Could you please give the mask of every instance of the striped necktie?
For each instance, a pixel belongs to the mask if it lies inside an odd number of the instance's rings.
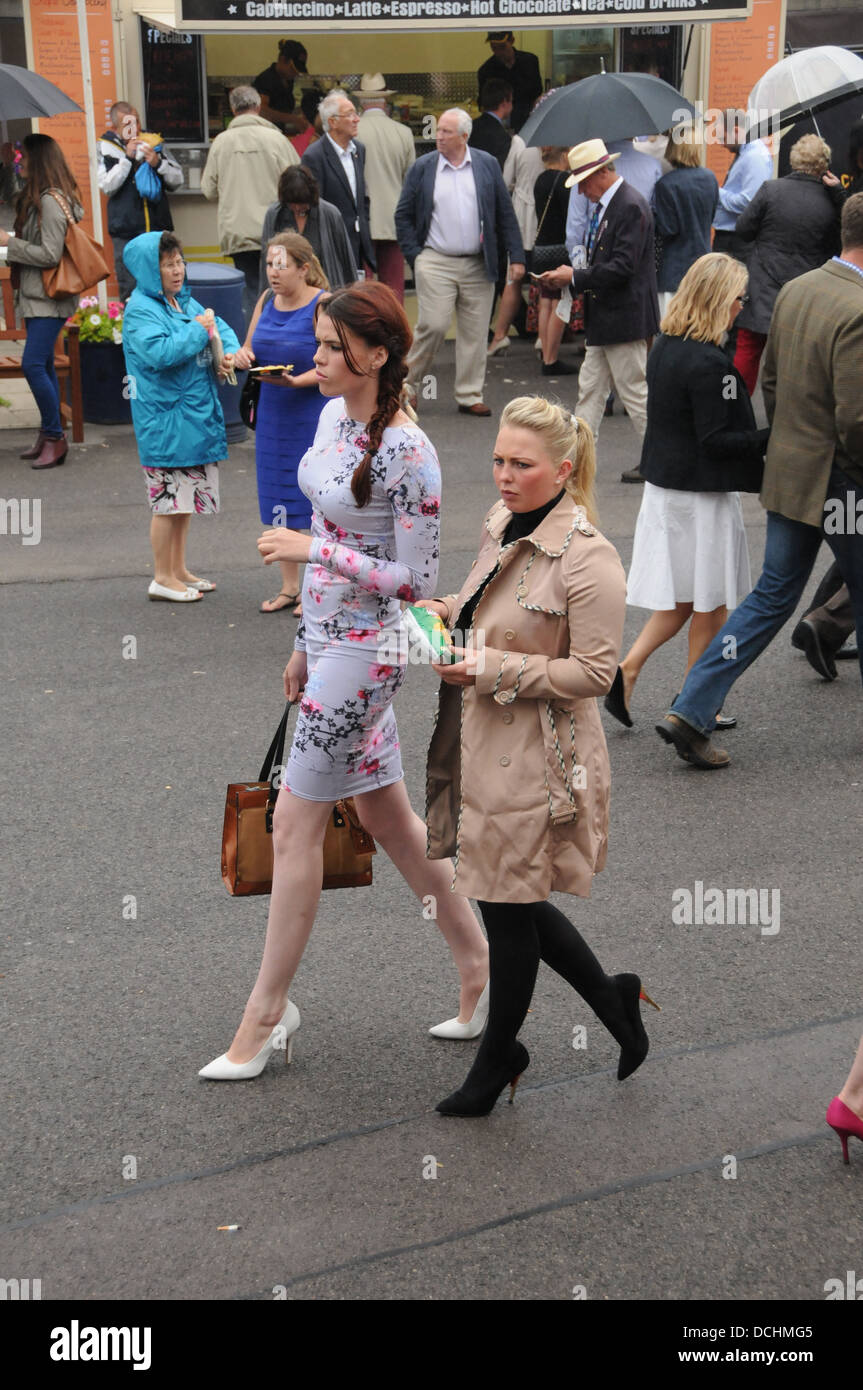
[[[594,206],[589,225],[587,250],[588,258],[588,262],[592,261],[593,252],[602,210],[600,201]]]

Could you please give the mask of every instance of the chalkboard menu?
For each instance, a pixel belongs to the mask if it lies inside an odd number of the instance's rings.
[[[198,35],[160,30],[140,18],[143,70],[145,111],[142,116],[146,130],[160,133],[167,143],[204,144],[208,138],[202,56],[202,38]]]

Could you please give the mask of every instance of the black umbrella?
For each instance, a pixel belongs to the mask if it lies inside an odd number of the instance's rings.
[[[632,73],[601,73],[578,81],[551,94],[526,121],[519,133],[528,146],[552,145],[570,146],[599,137],[607,142],[624,140],[659,133],[695,116],[695,109],[671,85],[651,75]]]
[[[38,74],[19,66],[0,63],[0,119],[7,120],[31,117],[46,117],[70,111],[82,111],[81,107],[74,102],[59,88]]]

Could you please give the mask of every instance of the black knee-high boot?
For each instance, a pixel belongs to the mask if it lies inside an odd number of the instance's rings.
[[[531,1001],[540,958],[540,949],[530,904],[505,904],[478,902],[489,941],[490,971],[489,1017],[485,1033],[474,1063],[463,1085],[435,1108],[442,1114],[474,1117],[489,1114],[505,1085],[511,1084],[514,1092],[515,1082],[529,1063],[529,1054],[516,1038]]]
[[[621,1048],[617,1078],[622,1081],[639,1067],[647,1055],[650,1044],[640,1016],[641,981],[637,975],[627,973],[607,976],[593,952],[567,917],[548,901],[533,906],[533,920],[536,928],[541,958],[573,987],[593,1010]]]

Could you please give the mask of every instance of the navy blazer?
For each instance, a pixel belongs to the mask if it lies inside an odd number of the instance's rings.
[[[355,140],[356,152],[353,157],[357,188],[356,202],[339,158],[329,137],[324,136],[309,145],[302,156],[302,163],[314,174],[319,186],[320,198],[335,205],[342,215],[355,260],[359,267],[365,261],[373,270],[377,269],[369,222],[369,198],[364,177],[365,147],[359,140]],[[359,232],[355,227],[359,219]]]
[[[584,293],[586,341],[588,346],[603,346],[648,339],[656,334],[659,325],[654,248],[653,218],[648,204],[642,195],[624,181],[617,190],[600,223],[590,264],[584,269],[573,270],[572,285],[574,293]]]
[[[524,250],[512,203],[503,180],[499,164],[493,156],[481,150],[471,148],[470,152],[471,166],[475,181],[480,222],[480,242],[488,280],[497,282],[499,275],[499,253],[502,248],[511,262],[524,264]],[[419,158],[409,170],[395,214],[396,234],[401,250],[412,269],[419,252],[425,249],[432,216],[435,181],[440,153],[434,151]]]

